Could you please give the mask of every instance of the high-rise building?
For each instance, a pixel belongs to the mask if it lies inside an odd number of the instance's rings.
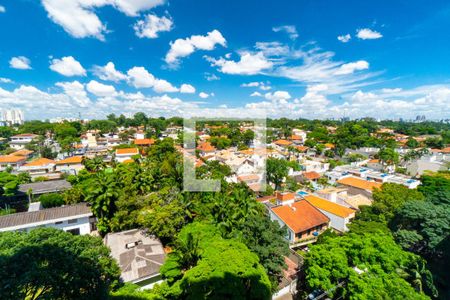
[[[22,111],[18,109],[12,109],[10,110],[3,110],[2,113],[2,121],[9,125],[18,124],[23,124],[24,122],[24,115]]]

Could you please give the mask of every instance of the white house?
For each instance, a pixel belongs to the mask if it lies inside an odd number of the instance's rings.
[[[63,172],[68,174],[77,175],[80,170],[84,169],[82,162],[83,157],[81,156],[73,156],[65,159],[61,160],[55,162],[55,170],[58,172]]]
[[[0,156],[0,171],[4,171],[8,168],[12,168],[13,170],[17,170],[23,165],[26,163],[26,157],[22,156],[10,155],[3,155],[5,156]]]
[[[344,232],[348,231],[347,225],[352,221],[355,216],[355,210],[349,208],[316,196],[312,195],[308,195],[303,197],[311,204],[318,209],[330,219],[330,227],[339,231]]]
[[[119,162],[123,162],[132,160],[132,157],[139,154],[139,152],[138,148],[123,148],[121,149],[116,149],[115,152],[116,160]]]
[[[78,204],[65,206],[45,209],[35,211],[18,213],[8,215],[0,216],[0,232],[11,231],[28,231],[40,227],[50,227],[60,229],[77,235],[82,234],[88,234],[95,230],[95,218],[89,206],[85,203],[80,203]]]
[[[35,140],[39,137],[38,135],[34,134],[24,133],[26,134],[20,134],[12,136],[10,138],[9,146],[14,149],[18,150],[25,149],[25,146]]]
[[[143,289],[149,289],[156,283],[161,282],[160,268],[164,263],[166,255],[163,246],[159,240],[147,234],[138,228],[126,231],[107,234],[104,240],[105,244],[111,249],[111,254],[117,261],[121,270],[121,277],[124,282],[130,282],[138,285]]]

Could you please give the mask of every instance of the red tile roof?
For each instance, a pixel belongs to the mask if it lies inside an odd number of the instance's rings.
[[[306,179],[310,180],[314,180],[320,178],[321,176],[321,175],[314,171],[310,171],[312,172],[304,172],[303,175]]]
[[[300,200],[302,201],[295,202],[291,205],[283,205],[272,208],[272,212],[276,214],[286,225],[296,233],[299,233],[323,224],[329,222],[329,218],[312,205],[306,200]]]
[[[122,155],[135,155],[139,154],[139,152],[137,148],[121,148],[117,149],[116,150],[116,156],[117,154]]]
[[[135,139],[134,142],[135,145],[142,145],[140,146],[147,145],[153,145],[155,142],[155,140],[150,138],[145,138],[143,139]]]
[[[366,190],[371,191],[375,188],[379,188],[383,185],[381,183],[373,182],[368,181],[363,179],[352,177],[347,177],[339,180],[337,182],[343,185],[345,185],[357,188]]]
[[[294,200],[295,198],[295,193],[289,192],[277,192],[276,196],[278,200],[283,202],[284,201]]]
[[[73,156],[62,160],[56,161],[57,166],[58,165],[69,164],[80,164],[82,161],[83,156]]]
[[[5,156],[0,156],[0,163],[15,163],[23,161],[27,160],[26,159],[24,156],[14,155],[3,155]]]
[[[35,160],[28,163],[23,166],[27,167],[42,166],[50,165],[48,164],[54,164],[55,162],[55,161],[45,158],[39,158]]]
[[[304,197],[307,201],[317,208],[343,218],[346,218],[350,216],[355,213],[355,210],[349,208],[338,204],[319,197],[312,195],[308,195]]]
[[[216,151],[216,149],[215,147],[211,145],[212,144],[208,142],[205,142],[201,143],[201,144],[197,146],[197,149],[203,152],[212,152]]]
[[[290,141],[286,141],[288,140],[279,139],[281,140],[274,141],[273,143],[279,146],[288,146],[292,144],[292,142]]]

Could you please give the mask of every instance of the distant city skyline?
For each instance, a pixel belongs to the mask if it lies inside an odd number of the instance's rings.
[[[269,117],[320,119],[361,118],[416,120],[416,116],[424,116],[428,120],[448,119],[450,115],[450,63],[448,59],[450,18],[450,4],[444,0],[433,1],[433,5],[424,5],[422,1],[395,2],[389,1],[348,1],[344,3],[331,1],[267,1],[262,6],[260,1],[203,1],[127,0],[115,1],[73,0],[61,5],[61,0],[17,1],[1,3],[0,15],[2,42],[0,49],[0,110],[20,109],[30,119],[85,118],[104,118],[110,113],[131,115],[140,110],[150,116],[183,116],[196,109],[209,109],[213,116],[215,108],[265,109]]]

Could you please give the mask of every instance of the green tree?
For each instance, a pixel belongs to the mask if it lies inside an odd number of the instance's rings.
[[[279,159],[273,158],[268,158],[266,164],[266,168],[267,180],[275,185],[275,190],[279,189],[284,179],[288,174],[288,164],[286,160]]]
[[[57,207],[62,205],[65,203],[64,200],[63,196],[60,194],[55,193],[51,193],[49,194],[44,194],[39,197],[38,200],[44,208],[45,208]]]
[[[120,272],[116,263],[110,256],[109,249],[103,243],[101,239],[87,235],[81,236],[76,236],[61,230],[46,228],[32,230],[30,233],[14,232],[0,233],[0,294],[0,299],[107,299],[108,292],[118,283]]]

